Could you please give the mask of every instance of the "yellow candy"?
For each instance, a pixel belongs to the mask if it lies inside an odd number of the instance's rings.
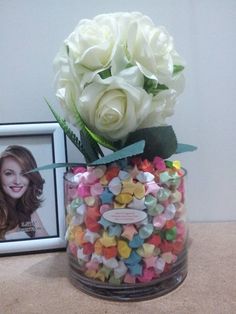
[[[116,202],[113,203],[114,208],[125,208],[126,206],[126,204],[120,204]]]
[[[83,242],[84,232],[82,228],[83,227],[77,226],[73,228],[73,232],[74,240],[77,245],[81,245]]]
[[[96,241],[94,245],[94,251],[97,255],[101,255],[102,254],[102,250],[103,246],[99,239],[97,240]]]
[[[131,194],[127,193],[121,193],[115,197],[115,201],[121,204],[128,204],[133,200],[133,196]]]
[[[95,204],[96,200],[97,199],[93,196],[87,196],[89,197],[85,197],[84,200],[85,204],[87,204],[89,206],[93,206]]]
[[[136,251],[140,256],[145,257],[150,257],[154,255],[155,245],[147,243],[144,243],[141,248],[140,246]]]
[[[105,274],[101,271],[98,271],[95,276],[94,278],[100,280],[104,282],[106,278]]]
[[[141,182],[137,182],[135,185],[134,196],[139,199],[142,199],[145,195],[145,187]]]
[[[115,246],[117,243],[115,237],[116,236],[109,236],[107,232],[105,231],[104,230],[102,237],[100,239],[101,244],[106,247]]]
[[[85,273],[86,276],[90,278],[95,278],[96,274],[96,271],[94,270],[87,270]]]
[[[173,167],[177,170],[179,170],[181,168],[181,164],[180,161],[176,160],[172,162]]]
[[[126,241],[122,240],[118,240],[118,247],[117,245],[118,252],[122,258],[128,258],[130,255],[132,250],[128,245]]]
[[[132,179],[131,177],[129,180],[124,180],[122,183],[122,191],[120,192],[124,193],[127,193],[133,195],[135,188],[135,184]]]

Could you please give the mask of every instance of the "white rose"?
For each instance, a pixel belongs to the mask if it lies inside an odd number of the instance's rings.
[[[67,56],[64,47],[62,47],[54,60],[54,69],[56,73],[55,79],[55,83],[56,95],[59,100],[65,115],[66,119],[73,123],[75,122],[74,116],[76,111],[76,104],[79,96],[81,92],[79,81],[73,74],[68,63]]]
[[[144,128],[160,126],[164,125],[167,123],[165,121],[167,117],[173,115],[174,111],[174,106],[176,102],[177,95],[176,91],[172,89],[168,89],[163,91],[159,93],[154,97],[153,98],[152,105],[152,109],[144,120],[138,128]]]
[[[111,77],[104,80],[102,80],[89,84],[84,90],[78,102],[78,110],[88,127],[96,133],[101,135],[109,140],[114,141],[125,138],[130,132],[135,131],[145,118],[150,111],[152,97],[145,92],[141,87],[136,86],[136,87],[129,84],[121,77]]]
[[[128,27],[127,49],[132,63],[137,64],[143,74],[149,78],[154,79],[163,84],[167,84],[172,78],[174,67],[174,65],[181,65],[183,62],[174,48],[173,39],[168,33],[164,27],[155,27],[150,19],[142,14],[138,15],[136,13],[136,19],[132,19]]]
[[[85,19],[81,20],[78,25],[65,41],[65,45],[69,48],[69,58],[71,58],[73,64],[84,68],[84,70],[95,71],[109,67],[114,54],[116,49],[117,43],[119,39],[119,34],[116,21],[112,14],[98,16],[94,20]]]

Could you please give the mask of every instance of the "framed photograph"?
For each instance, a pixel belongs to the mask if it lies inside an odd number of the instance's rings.
[[[21,253],[62,249],[66,247],[65,234],[65,215],[64,204],[63,175],[66,168],[60,168],[44,170],[33,172],[30,170],[46,165],[54,163],[65,163],[67,159],[65,139],[64,133],[58,123],[50,122],[40,123],[32,123],[0,124],[0,256]]]

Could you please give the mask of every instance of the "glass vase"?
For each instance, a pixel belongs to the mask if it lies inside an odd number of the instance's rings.
[[[69,276],[72,283],[83,292],[96,297],[117,301],[138,301],[151,299],[166,294],[179,286],[184,280],[187,274],[187,241],[188,237],[185,204],[185,185],[186,171],[174,162],[166,162],[156,159],[152,162],[136,161],[130,162],[125,160],[110,164],[91,167],[84,165],[79,166],[66,173],[64,177],[65,204],[67,216],[67,252],[69,263]]]

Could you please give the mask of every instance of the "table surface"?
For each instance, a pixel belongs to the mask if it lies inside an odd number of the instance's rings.
[[[67,258],[65,252],[56,252],[4,257],[0,258],[0,314],[49,314],[72,314],[77,313],[82,314],[133,313],[138,314],[169,313],[190,314],[194,313],[201,314],[236,313],[236,222],[224,222],[220,223],[199,223],[189,224],[190,238],[188,276],[181,286],[167,295],[147,301],[137,302],[115,302],[98,299],[87,295],[74,287],[67,278]]]

